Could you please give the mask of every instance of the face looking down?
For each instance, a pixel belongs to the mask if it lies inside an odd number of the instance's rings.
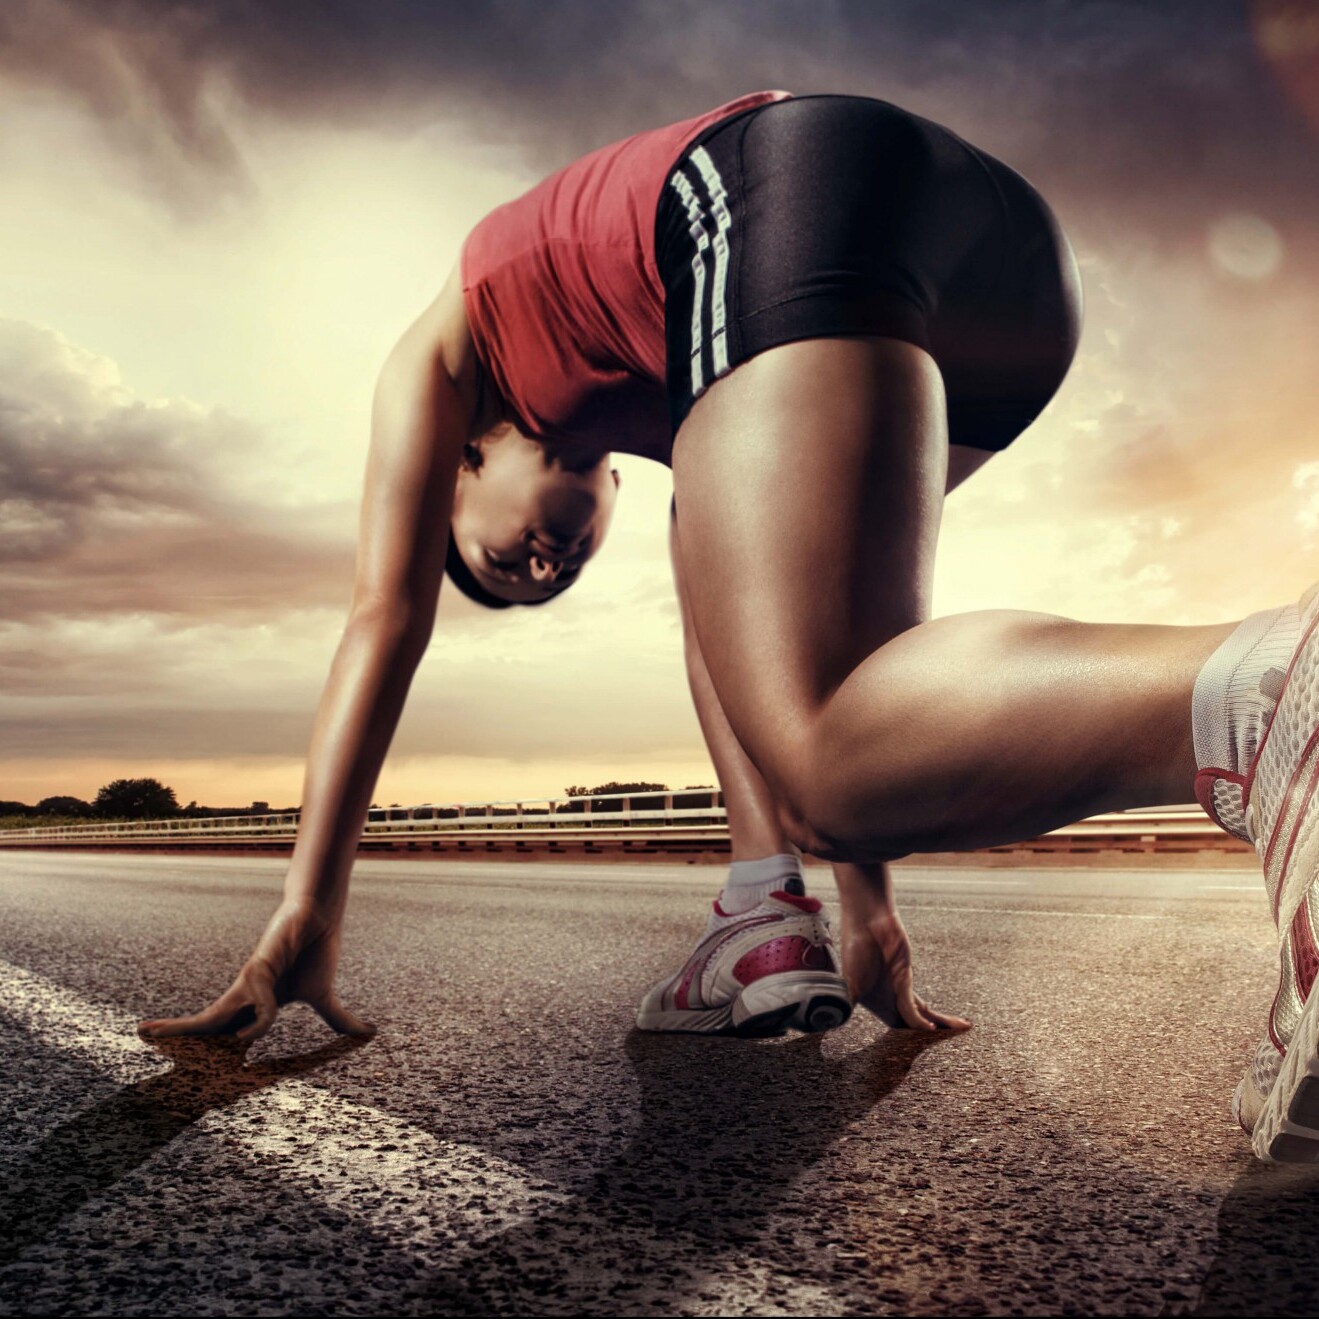
[[[451,530],[454,545],[481,587],[504,600],[521,604],[538,602],[567,589],[602,543],[614,511],[620,474],[609,466],[608,455],[586,454],[566,446],[532,440],[510,426],[502,426],[466,446],[455,491]]]

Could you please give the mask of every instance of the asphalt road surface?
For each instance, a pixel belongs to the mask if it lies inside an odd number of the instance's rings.
[[[328,1314],[1305,1313],[1319,1308],[1319,1172],[1256,1165],[1227,1105],[1274,989],[1273,937],[1258,880],[1250,871],[905,870],[899,880],[922,990],[933,1004],[974,1018],[971,1033],[930,1043],[859,1017],[831,1035],[760,1042],[639,1035],[631,1027],[639,994],[688,952],[719,870],[678,864],[359,862],[340,981],[345,1001],[381,1025],[366,1046],[335,1040],[306,1009],[293,1009],[246,1060],[197,1044],[162,1052],[135,1040],[135,1018],[197,1007],[227,983],[270,912],[282,875],[280,860],[0,853],[0,1015],[7,1024],[0,1067],[0,1313]],[[831,898],[824,870],[811,870],[816,891]]]

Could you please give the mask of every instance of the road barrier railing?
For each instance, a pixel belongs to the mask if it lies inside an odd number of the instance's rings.
[[[572,844],[590,851],[606,847],[659,851],[728,850],[729,834],[722,794],[710,789],[449,804],[425,804],[371,809],[359,844],[361,851],[439,851],[564,850]],[[276,813],[51,826],[0,831],[0,847],[23,848],[83,847],[152,849],[287,850],[295,841],[300,811]],[[1198,806],[1188,805],[1100,815],[998,851],[1236,850],[1244,846],[1218,829]]]

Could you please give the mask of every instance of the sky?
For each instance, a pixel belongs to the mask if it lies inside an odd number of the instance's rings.
[[[0,15],[0,587],[0,800],[92,795],[113,777],[155,776],[202,804],[298,803],[311,720],[346,616],[373,379],[392,342],[441,286],[467,230],[489,210],[588,149],[765,87],[878,95],[945,124],[1025,173],[1050,200],[1079,254],[1087,322],[1073,374],[1039,423],[948,500],[936,588],[936,613],[1014,606],[1100,621],[1190,623],[1226,620],[1291,598],[1319,575],[1319,228],[1319,5],[1312,0],[756,0],[496,0],[478,5],[386,0],[6,0]],[[714,781],[688,697],[666,547],[669,472],[623,456],[620,504],[609,542],[572,592],[545,609],[485,612],[448,592],[375,797],[380,803],[535,798],[574,784],[638,778],[680,786]]]

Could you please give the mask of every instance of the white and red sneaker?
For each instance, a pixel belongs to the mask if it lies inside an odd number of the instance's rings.
[[[1300,602],[1300,639],[1287,670],[1267,673],[1260,689],[1276,703],[1245,774],[1206,767],[1196,776],[1197,795],[1208,814],[1228,832],[1253,844],[1263,864],[1267,892],[1281,937],[1279,985],[1269,1015],[1267,1035],[1236,1091],[1232,1107],[1259,1157],[1270,1161],[1319,1162],[1319,993],[1311,993],[1319,970],[1319,588],[1314,588]]]
[[[781,1034],[788,1026],[815,1033],[844,1024],[853,1008],[820,901],[800,894],[777,890],[750,911],[734,916],[724,914],[716,902],[708,931],[682,968],[653,988],[641,1003],[636,1022],[640,1030],[763,1036]]]

